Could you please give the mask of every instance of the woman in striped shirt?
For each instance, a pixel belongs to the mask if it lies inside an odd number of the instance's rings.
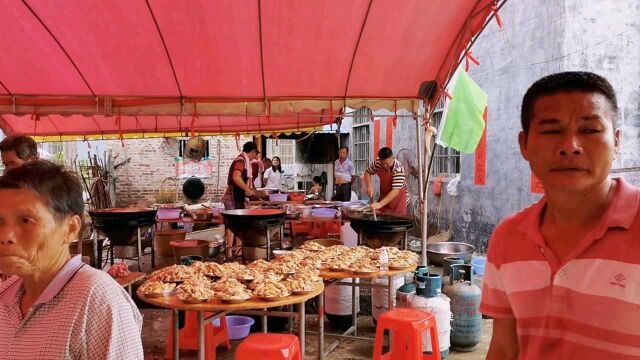
[[[387,147],[382,147],[378,153],[378,157],[367,169],[364,175],[368,195],[370,199],[373,199],[373,189],[371,175],[378,174],[380,181],[380,197],[378,202],[373,202],[371,205],[374,210],[380,209],[385,213],[389,213],[397,215],[406,215],[409,197],[406,188],[404,167],[395,158],[391,149]]]

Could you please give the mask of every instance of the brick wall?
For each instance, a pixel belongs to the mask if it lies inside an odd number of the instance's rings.
[[[121,167],[116,170],[117,179],[116,184],[116,206],[120,207],[133,205],[148,206],[154,203],[162,182],[165,178],[175,176],[176,160],[177,152],[169,154],[163,144],[164,139],[138,139],[134,140],[126,140],[123,148],[119,141],[109,141],[108,148],[113,150],[114,155],[119,154],[117,162],[121,161],[127,158],[131,158],[130,163]],[[234,137],[204,137],[205,140],[209,140],[210,154],[213,166],[210,178],[202,179],[206,188],[205,193],[200,201],[213,200],[224,192],[229,168],[231,161],[239,152],[236,146],[236,141]],[[219,140],[220,146],[220,174],[218,191],[216,193],[217,175],[217,146]],[[182,201],[189,202],[182,194],[182,185],[185,180],[178,180],[179,189],[178,193]],[[244,142],[252,140],[247,136],[242,136],[239,141],[240,147]],[[170,184],[174,183],[166,181]]]

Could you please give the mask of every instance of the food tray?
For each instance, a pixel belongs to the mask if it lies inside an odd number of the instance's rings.
[[[350,270],[351,273],[359,275],[371,275],[379,272],[379,270],[373,271],[355,270]]]
[[[391,270],[404,270],[412,267],[416,265],[417,264],[409,264],[411,265],[403,266],[393,266],[389,265],[388,268]]]
[[[286,299],[286,298],[291,295],[286,295],[288,296],[270,297],[260,296],[259,298],[265,301],[273,302],[276,301],[280,301]]]
[[[314,289],[310,289],[312,290],[304,290],[292,291],[292,294],[295,295],[307,295],[312,293],[316,290]]]
[[[210,299],[180,299],[178,298],[180,301],[186,304],[199,304],[207,302]]]
[[[245,298],[244,299],[230,298],[221,297],[220,300],[221,302],[231,304],[236,304],[240,303],[245,302],[251,299],[251,297]]]
[[[164,291],[166,292],[158,293],[142,293],[142,295],[148,298],[156,298],[169,296],[173,291]]]

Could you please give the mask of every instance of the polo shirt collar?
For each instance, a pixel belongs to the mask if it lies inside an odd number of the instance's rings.
[[[637,188],[633,187],[621,178],[612,179],[617,182],[617,185],[612,202],[603,217],[603,224],[606,228],[615,227],[619,227],[629,229],[635,220],[640,202],[640,193]]]
[[[622,228],[627,229],[631,227],[636,217],[640,203],[640,192],[621,178],[611,179],[617,183],[612,201],[603,215],[600,224],[595,230],[598,239],[610,228]],[[545,242],[540,234],[541,215],[546,205],[546,198],[544,197],[531,207],[532,214],[521,225],[519,229],[541,245]]]
[[[46,303],[52,300],[63,288],[73,276],[84,264],[82,263],[80,255],[76,255],[67,261],[60,271],[56,275],[39,297],[33,305]],[[22,288],[23,283],[22,279],[18,279],[5,290],[0,296],[0,303],[9,306],[15,303]]]

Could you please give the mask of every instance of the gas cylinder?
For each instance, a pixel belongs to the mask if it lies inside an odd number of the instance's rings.
[[[481,298],[481,289],[473,283],[472,272],[472,266],[467,264],[455,264],[451,266],[451,277],[449,285],[446,285],[443,291],[451,300],[451,311],[453,316],[451,338],[451,349],[458,351],[472,351],[476,345],[480,342],[482,329],[482,317],[479,309]]]
[[[438,339],[441,358],[444,359],[448,354],[450,345],[451,331],[450,318],[451,320],[450,299],[445,295],[440,293],[434,297],[425,297],[414,294],[407,294],[408,307],[418,309],[433,314],[435,318],[438,331]],[[422,339],[423,351],[428,353],[433,352],[430,337],[428,332],[423,332]]]
[[[335,284],[325,287],[325,314],[333,329],[345,330],[352,326],[352,288],[349,286],[343,286]],[[359,312],[359,292],[360,288],[356,286],[356,312]],[[344,280],[347,282],[352,282],[350,278]],[[360,279],[355,279],[356,283],[358,283]]]
[[[453,256],[450,256],[452,257],[445,257],[443,260],[443,264],[442,285],[442,289],[444,289],[444,287],[450,283],[451,265],[456,264],[464,264],[464,259]]]
[[[384,287],[373,287],[371,291],[372,307],[372,315],[374,322],[377,322],[378,316],[387,311],[388,311],[388,277],[384,277],[372,280],[373,285],[381,285]],[[404,285],[404,276],[396,276],[392,278],[392,296],[394,303],[395,308],[396,293],[397,289]]]

